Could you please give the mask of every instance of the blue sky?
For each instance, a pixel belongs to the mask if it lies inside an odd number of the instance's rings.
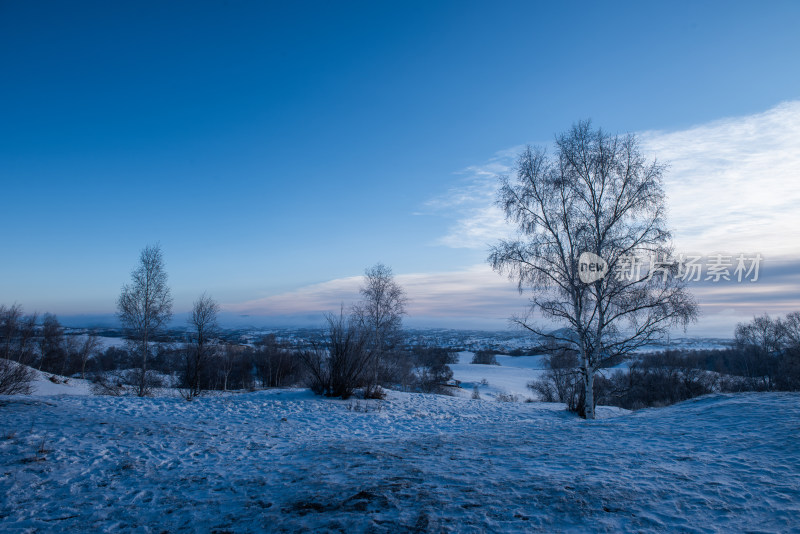
[[[799,198],[796,187],[798,140],[800,85],[799,3],[597,2],[457,2],[271,3],[230,1],[196,2],[0,2],[0,177],[2,181],[0,302],[63,315],[108,314],[143,245],[161,242],[179,313],[206,289],[233,315],[246,313],[268,322],[315,314],[352,295],[354,279],[369,265],[381,260],[416,288],[416,323],[496,327],[525,304],[502,279],[485,271],[485,257],[498,225],[490,203],[496,173],[506,170],[516,146],[546,143],[579,118],[588,118],[609,131],[638,132],[655,156],[676,161],[670,189],[681,245],[733,249],[765,245],[765,233],[743,236],[740,225],[764,214],[781,214],[769,223],[787,238],[767,247],[789,277],[799,251],[789,202]],[[725,324],[763,309],[779,312],[800,303],[792,293],[776,307],[752,295],[718,309],[705,293],[706,325]],[[716,234],[690,229],[689,222],[708,199],[741,183],[755,184],[747,206],[739,209],[722,195],[715,209]],[[707,179],[701,196],[689,185],[699,181],[698,168]],[[746,154],[769,154],[763,162]]]

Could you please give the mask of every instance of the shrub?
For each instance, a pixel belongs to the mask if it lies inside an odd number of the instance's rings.
[[[496,359],[496,355],[492,351],[484,350],[479,350],[474,353],[471,364],[492,365],[499,365]]]
[[[298,355],[308,370],[308,378],[309,386],[315,394],[333,397],[349,398],[356,388],[367,385],[369,381],[366,372],[375,354],[369,347],[369,339],[363,329],[354,321],[340,313],[339,317],[331,315],[327,316],[328,328],[324,345],[318,345],[309,350],[301,351]]]
[[[24,365],[4,359],[0,359],[0,394],[4,395],[23,394],[29,394],[32,388],[31,384],[34,377],[34,371],[30,368]]]

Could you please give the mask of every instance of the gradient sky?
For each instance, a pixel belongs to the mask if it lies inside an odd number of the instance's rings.
[[[213,295],[231,317],[244,314],[265,324],[310,319],[353,297],[364,268],[380,260],[393,268],[412,296],[410,325],[504,327],[505,318],[524,309],[525,299],[485,266],[488,245],[505,231],[492,202],[497,173],[507,172],[520,145],[550,143],[555,135],[583,117],[612,132],[637,132],[649,154],[673,163],[666,181],[678,248],[701,252],[763,252],[768,260],[759,287],[696,288],[705,316],[692,333],[731,333],[735,321],[763,311],[778,313],[800,308],[799,176],[800,150],[800,3],[598,2],[282,2],[203,1],[183,2],[33,2],[0,0],[0,304],[21,303],[27,311],[51,311],[63,316],[109,314],[143,246],[160,241],[179,313],[203,290]]]

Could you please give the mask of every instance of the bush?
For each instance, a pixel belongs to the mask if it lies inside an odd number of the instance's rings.
[[[0,359],[0,394],[4,395],[23,394],[29,394],[32,388],[31,384],[36,372],[24,365],[4,359]]]
[[[364,330],[354,321],[340,313],[339,317],[331,315],[327,316],[328,330],[324,345],[300,352],[299,357],[307,368],[309,385],[315,394],[346,399],[351,396],[356,388],[370,384],[366,372],[375,354],[369,349],[369,339]]]
[[[595,381],[595,397],[600,403],[630,409],[669,405],[713,392],[720,388],[718,374],[689,366],[684,355],[674,352],[644,356],[632,362],[628,372],[618,371],[606,378],[599,375]]]
[[[499,365],[496,359],[496,355],[492,351],[484,350],[479,350],[474,353],[471,364],[492,365]]]
[[[120,396],[125,394],[127,389],[121,377],[116,373],[98,373],[93,375],[90,387],[93,394],[97,395]]]
[[[539,396],[540,400],[547,402],[558,402],[566,404],[570,411],[579,411],[583,405],[584,387],[581,374],[578,368],[578,357],[573,351],[559,351],[546,357],[543,362],[546,370],[544,376],[538,380],[528,384],[529,388]]]
[[[370,399],[381,400],[385,399],[387,395],[384,389],[380,385],[376,384],[371,384],[363,387],[363,395],[362,395],[364,399]]]
[[[431,347],[417,346],[412,350],[415,366],[415,389],[427,393],[434,393],[452,395],[450,388],[447,383],[453,378],[453,373],[448,364],[458,362],[458,356],[454,351],[439,347]]]

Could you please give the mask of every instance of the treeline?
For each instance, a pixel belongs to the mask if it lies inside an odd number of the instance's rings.
[[[776,391],[800,391],[800,312],[794,312],[781,319],[763,315],[750,322],[736,325],[734,346],[726,349],[704,350],[672,350],[640,355],[630,360],[628,370],[607,370],[594,379],[594,396],[596,404],[617,406],[630,409],[667,405],[715,392]],[[542,400],[566,403],[569,409],[580,413],[585,396],[577,355],[569,351],[559,351],[548,356],[545,361],[547,371],[542,379],[528,385]]]
[[[369,335],[362,325],[352,317],[339,316],[329,323],[323,337],[307,342],[280,342],[274,334],[267,334],[249,346],[224,341],[220,331],[210,332],[201,352],[193,335],[185,333],[182,341],[171,341],[165,337],[149,346],[146,395],[162,387],[174,387],[190,398],[210,391],[249,390],[274,387],[307,386],[322,394],[347,397],[359,389],[368,396],[381,396],[381,387],[410,391],[447,393],[452,375],[449,365],[458,359],[452,350],[422,345],[386,344],[380,355],[370,348]],[[90,380],[95,393],[113,395],[137,393],[140,382],[139,351],[136,343],[105,347],[96,332],[69,336],[54,314],[26,315],[19,304],[9,307],[0,305],[0,394],[29,393],[34,369],[50,375]]]

